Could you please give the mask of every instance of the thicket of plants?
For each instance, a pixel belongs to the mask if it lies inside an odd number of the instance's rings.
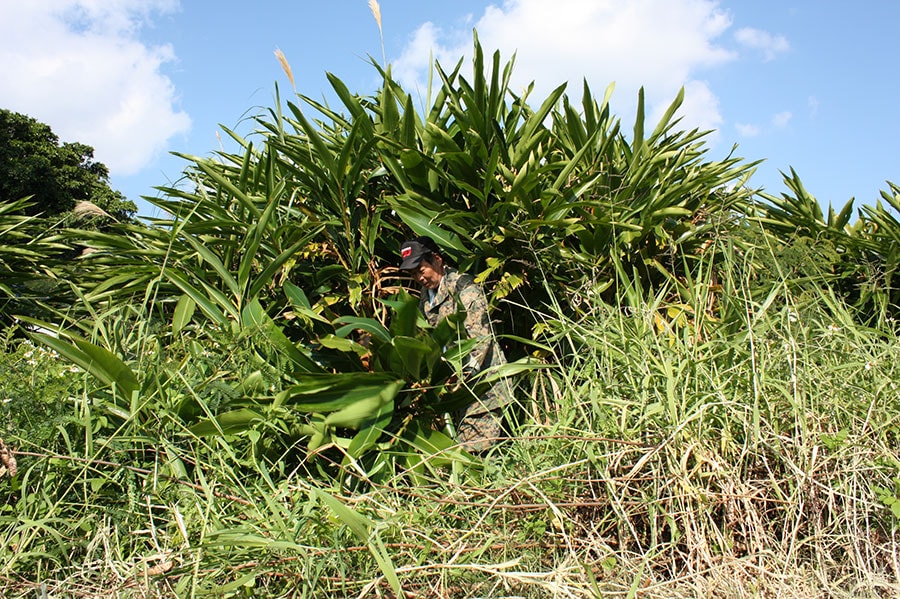
[[[892,182],[874,204],[825,213],[792,171],[782,197],[758,194],[751,187],[754,164],[734,156],[711,160],[703,132],[678,129],[679,95],[657,125],[646,127],[641,95],[634,126],[625,131],[607,104],[585,85],[577,101],[562,86],[537,103],[508,89],[513,64],[483,55],[476,39],[472,65],[437,66],[434,90],[422,110],[385,69],[378,93],[359,97],[330,75],[337,107],[298,94],[257,118],[258,131],[246,139],[230,131],[239,151],[186,159],[185,181],[150,200],[167,216],[106,231],[59,229],[0,204],[0,299],[7,306],[35,305],[4,332],[0,376],[5,504],[0,512],[0,578],[12,594],[376,596],[885,596],[897,593],[900,475],[897,451],[897,279],[900,191]],[[465,389],[449,385],[474,341],[463,339],[453,318],[432,329],[417,317],[415,298],[394,266],[401,241],[426,233],[489,290],[499,335],[512,362]],[[431,424],[497,377],[511,378],[520,409],[512,437],[483,460],[455,448],[451,431]],[[25,281],[54,280],[47,297],[22,297]]]

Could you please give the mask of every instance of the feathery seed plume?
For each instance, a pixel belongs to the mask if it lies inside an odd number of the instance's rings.
[[[76,203],[73,209],[73,213],[76,217],[81,218],[94,216],[99,217],[112,217],[108,213],[94,203],[86,200],[81,200]]]
[[[382,26],[382,20],[380,6],[377,0],[369,0],[369,6],[378,26],[381,43],[383,58],[383,64],[386,64],[386,56],[384,44],[384,40]]]
[[[382,23],[380,7],[377,0],[369,0],[369,6],[378,25],[380,32],[382,28]]]
[[[280,48],[276,48],[274,53],[281,65],[283,70],[287,76],[293,87],[296,91],[296,86],[292,70],[284,54]]]

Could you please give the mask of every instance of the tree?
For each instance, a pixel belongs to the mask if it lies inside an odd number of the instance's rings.
[[[32,204],[24,210],[26,215],[54,216],[72,211],[79,201],[89,201],[117,220],[129,220],[138,209],[135,204],[110,187],[108,167],[93,159],[93,147],[77,142],[61,144],[49,126],[25,115],[0,108],[0,203],[8,204],[32,195]]]

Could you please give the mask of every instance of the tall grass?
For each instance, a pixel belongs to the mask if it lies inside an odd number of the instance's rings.
[[[137,371],[156,373],[160,383],[144,408],[116,418],[116,401],[83,375],[46,402],[65,402],[69,415],[33,444],[26,429],[7,428],[5,443],[16,451],[19,474],[0,483],[6,501],[0,512],[0,582],[8,596],[241,596],[614,597],[885,597],[900,593],[897,531],[900,497],[898,435],[900,347],[894,322],[861,327],[851,310],[828,292],[795,294],[788,279],[754,288],[749,258],[731,260],[715,279],[694,282],[694,304],[670,304],[664,291],[649,300],[606,305],[592,286],[577,290],[580,312],[573,316],[552,305],[532,307],[546,357],[560,367],[530,374],[518,387],[523,406],[513,438],[492,452],[479,470],[450,466],[429,468],[412,478],[400,471],[385,483],[372,484],[351,461],[342,471],[340,449],[310,455],[304,448],[265,443],[280,434],[276,420],[255,431],[200,438],[184,426],[179,412],[188,404],[209,411],[229,399],[222,382],[238,380],[259,367],[258,348],[247,337],[228,341],[212,331],[195,331],[180,339],[161,338],[149,318],[142,327],[122,326],[127,317],[110,313],[99,321],[98,334],[145,349],[129,356]],[[5,353],[5,366],[47,372],[69,368],[49,353],[31,355],[28,365],[21,348]],[[7,422],[16,422],[16,399],[9,380],[2,380],[11,401],[2,404]]]
[[[789,280],[773,286],[767,296],[754,300],[744,279],[738,285],[717,296],[717,315],[732,315],[723,322],[700,321],[706,301],[686,309],[695,318],[659,323],[672,312],[661,299],[630,312],[597,304],[576,322],[559,317],[560,335],[574,350],[564,375],[557,422],[548,424],[553,434],[582,435],[587,431],[616,440],[572,442],[568,463],[585,462],[578,469],[582,492],[600,505],[576,511],[577,536],[613,556],[626,572],[631,571],[644,596],[700,595],[709,596],[875,596],[897,593],[896,518],[886,509],[893,501],[897,471],[897,338],[894,329],[855,326],[852,314],[826,291],[800,301],[791,294]],[[622,439],[639,442],[641,446],[623,446]]]

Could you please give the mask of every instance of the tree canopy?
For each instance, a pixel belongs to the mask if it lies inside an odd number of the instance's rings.
[[[110,186],[108,167],[94,159],[92,146],[77,142],[62,143],[49,126],[29,116],[0,108],[0,202],[7,204],[31,196],[33,201],[25,210],[26,215],[50,216],[69,212],[81,201],[89,201],[117,220],[129,220],[137,210],[136,205]]]

